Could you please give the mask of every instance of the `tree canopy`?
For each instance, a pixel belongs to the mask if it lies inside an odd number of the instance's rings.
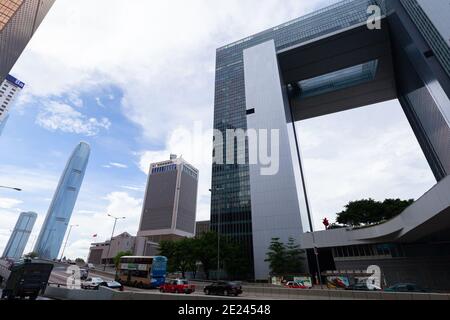
[[[114,260],[114,264],[116,268],[119,266],[120,260],[122,257],[127,256],[132,256],[133,254],[133,252],[129,251],[125,252],[121,251],[122,252],[118,252],[116,256],[115,256],[113,260]]]
[[[217,264],[218,254],[217,247],[218,235],[213,232],[206,232],[195,238],[172,241],[164,241],[160,243],[160,248],[159,253],[168,258],[168,271],[172,273],[175,272],[181,272],[184,278],[186,272],[193,272],[195,277],[198,262],[202,264],[206,276],[209,280],[211,270],[217,269]],[[225,238],[221,236],[220,245],[220,263],[230,277],[236,280],[246,276],[250,268],[250,263],[247,255],[244,249],[241,245]]]
[[[358,226],[375,224],[392,219],[402,212],[414,202],[414,200],[386,199],[384,202],[376,201],[372,199],[366,199],[362,200],[351,202],[345,206],[345,210],[337,214],[337,223],[349,226]]]
[[[280,241],[280,238],[273,238],[271,244],[268,249],[266,262],[269,262],[269,266],[272,275],[277,275],[300,274],[305,272],[304,264],[305,258],[305,251],[299,248],[301,247],[295,243],[295,239],[289,238],[287,245]]]
[[[195,270],[196,266],[195,247],[195,240],[186,238],[178,241],[164,241],[160,243],[160,254],[168,258],[168,271],[172,273],[175,272],[181,272],[184,279],[186,271],[191,271]]]

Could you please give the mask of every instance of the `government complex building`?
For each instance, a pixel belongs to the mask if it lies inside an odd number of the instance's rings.
[[[412,281],[430,287],[450,287],[450,37],[448,23],[450,16],[450,1],[400,0],[345,0],[302,17],[217,49],[214,128],[223,132],[234,129],[279,130],[279,170],[274,174],[267,175],[261,174],[264,164],[255,164],[214,163],[212,176],[211,228],[216,231],[245,245],[252,259],[254,273],[248,276],[258,280],[267,280],[269,273],[266,254],[272,238],[279,238],[286,242],[292,236],[308,253],[308,267],[311,274],[318,273],[313,252],[318,252],[322,272],[329,270],[366,270],[369,265],[379,265],[388,283]],[[314,232],[302,164],[301,148],[294,123],[299,121],[390,100],[399,100],[433,172],[437,182],[436,186],[395,219],[381,225],[357,230],[347,229]],[[234,159],[249,159],[249,145],[245,148],[234,147]],[[215,156],[222,147],[224,156],[231,149],[224,133],[225,142],[215,141]],[[440,276],[436,283],[430,280],[432,274]]]

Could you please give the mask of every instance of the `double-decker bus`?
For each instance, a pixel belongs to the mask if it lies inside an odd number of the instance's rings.
[[[116,280],[122,284],[128,286],[140,288],[147,288],[154,289],[164,285],[167,271],[167,263],[168,259],[166,257],[158,256],[153,257],[135,256],[125,256],[120,259],[119,265],[117,269]]]

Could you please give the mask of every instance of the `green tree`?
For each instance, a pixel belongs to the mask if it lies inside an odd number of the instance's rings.
[[[197,238],[196,239],[194,247],[194,255],[197,261],[201,262],[207,279],[211,278],[210,277],[210,271],[216,268],[215,265],[217,261],[218,256],[217,245],[217,239],[218,235],[213,232],[207,232],[209,233],[204,233]]]
[[[305,251],[301,249],[299,245],[295,243],[295,239],[291,237],[288,242],[286,246],[286,268],[285,272],[291,274],[300,274],[305,272],[305,266],[304,268],[305,258]]]
[[[407,208],[414,203],[413,199],[408,200],[394,199],[387,199],[383,202],[384,214],[384,218],[385,220],[389,220],[399,215],[400,214]]]
[[[76,263],[82,265],[80,264],[85,264],[85,260],[81,258],[77,258],[75,261]]]
[[[173,273],[177,271],[177,267],[175,259],[175,250],[176,252],[175,246],[175,242],[173,241],[161,241],[159,245],[159,253],[160,255],[165,257],[168,259],[167,266],[167,270],[169,273]]]
[[[124,252],[122,251],[118,253],[117,254],[114,258],[113,261],[114,259],[114,264],[116,268],[117,269],[120,263],[120,259],[125,256],[131,256],[134,254],[130,251]]]
[[[345,206],[345,210],[338,214],[337,221],[338,223],[353,226],[357,226],[369,224],[379,220],[383,215],[383,211],[382,204],[372,199],[364,199],[366,200],[354,201],[351,202]]]
[[[251,266],[249,256],[243,245],[231,240],[227,240],[229,241],[224,241],[222,253],[223,260],[225,269],[230,279],[237,280],[246,280],[251,271]]]
[[[364,200],[354,201],[345,206],[345,210],[337,214],[337,223],[349,226],[357,226],[374,224],[389,220],[395,217],[405,210],[409,206],[415,201],[413,200],[408,200],[406,201],[398,199],[387,199],[383,202],[376,201],[372,199],[366,199]]]
[[[171,273],[177,272],[181,272],[184,279],[186,272],[191,271],[195,273],[196,271],[196,262],[197,262],[195,254],[195,239],[185,238],[180,240],[174,241],[164,241],[160,243],[160,254],[168,258],[168,271]]]
[[[264,260],[269,263],[269,265],[272,275],[284,275],[286,272],[286,268],[287,256],[286,247],[283,242],[280,241],[280,238],[273,238],[269,247],[269,251],[267,253],[267,259]]]

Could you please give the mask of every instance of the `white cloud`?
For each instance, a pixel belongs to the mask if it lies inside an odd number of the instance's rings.
[[[323,218],[334,219],[335,213],[340,212],[349,201],[372,197],[378,200],[389,198],[417,199],[432,187],[436,182],[417,141],[397,101],[389,102],[325,117],[305,121],[298,124],[300,142],[304,160],[304,166],[315,224],[318,228],[323,228],[321,222]],[[313,142],[307,142],[311,137]]]
[[[128,166],[124,164],[120,163],[112,162],[111,161],[110,166],[122,169],[124,169],[128,168]]]
[[[99,107],[105,108],[105,106],[102,101],[100,97],[96,97],[95,100],[98,106],[101,106]]]
[[[73,233],[67,247],[65,255],[71,258],[75,258],[79,257],[86,258],[89,252],[90,243],[104,241],[110,238],[113,227],[114,220],[106,215],[110,214],[116,217],[126,217],[126,220],[118,220],[115,232],[115,235],[125,232],[136,235],[139,224],[142,207],[142,200],[134,198],[125,192],[111,192],[104,197],[107,203],[102,210],[81,210],[76,212],[79,214],[74,214],[72,218],[71,224],[78,224],[79,227],[73,229]],[[98,235],[95,239],[92,235]]]
[[[134,191],[141,191],[145,190],[145,187],[141,187],[127,186],[122,186],[122,188],[127,190]]]
[[[49,102],[45,103],[36,120],[37,124],[46,129],[52,131],[60,131],[70,133],[82,134],[88,136],[94,136],[98,134],[101,129],[110,129],[111,123],[106,117],[99,120],[95,118],[89,118],[73,108],[70,105],[54,101]]]
[[[23,203],[23,201],[11,198],[0,198],[0,208],[3,209],[10,209],[14,208]]]
[[[55,190],[57,183],[57,175],[53,175],[48,172],[35,167],[31,167],[26,169],[21,167],[8,165],[0,165],[0,171],[1,181],[3,185],[6,185],[16,187],[23,189],[23,192],[27,194],[31,193],[35,194],[39,194],[43,192],[48,194]]]
[[[68,102],[78,108],[82,108],[84,105],[84,101],[79,97],[79,93],[75,92],[70,92],[68,95]]]
[[[28,85],[21,100],[29,102],[29,95],[42,96],[60,95],[67,92],[92,90],[107,84],[118,85],[124,92],[124,114],[143,129],[144,136],[164,140],[169,130],[194,120],[201,120],[212,124],[212,111],[214,76],[215,48],[296,17],[325,3],[336,2],[328,0],[312,1],[289,0],[280,5],[278,0],[266,0],[263,4],[258,0],[243,1],[237,0],[216,1],[200,0],[184,1],[180,0],[162,1],[135,0],[132,5],[123,7],[123,0],[79,0],[75,3],[70,0],[59,0],[54,6],[13,71],[20,77],[26,79]]]

